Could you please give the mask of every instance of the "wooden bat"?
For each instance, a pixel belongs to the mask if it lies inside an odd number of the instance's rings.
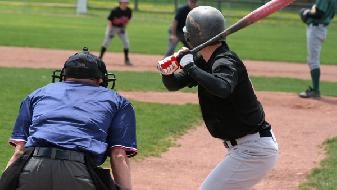
[[[248,26],[249,25],[255,22],[260,20],[265,17],[285,7],[292,3],[295,0],[272,0],[270,1],[264,5],[258,8],[241,19],[222,32],[205,42],[199,45],[191,50],[192,53],[195,53],[199,51],[212,43],[237,31]]]

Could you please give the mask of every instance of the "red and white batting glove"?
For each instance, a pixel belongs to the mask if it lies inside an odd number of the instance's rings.
[[[167,57],[162,60],[158,61],[157,68],[161,73],[163,75],[170,75],[174,73],[180,67],[178,62],[177,61],[177,54],[175,53],[174,55],[170,56]]]

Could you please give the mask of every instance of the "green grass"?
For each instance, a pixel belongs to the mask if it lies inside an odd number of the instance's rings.
[[[88,15],[75,16],[73,8],[35,7],[14,6],[9,4],[4,4],[0,9],[0,36],[7,36],[0,41],[0,45],[5,46],[40,47],[44,48],[71,49],[77,50],[85,45],[95,51],[99,50],[104,35],[108,10],[90,10]],[[296,12],[287,12],[283,11],[275,14],[238,32],[233,34],[227,38],[231,48],[237,52],[244,59],[286,61],[304,63],[306,58],[305,29],[305,25],[300,22]],[[130,41],[130,48],[131,52],[151,54],[164,54],[167,47],[167,30],[174,13],[161,13],[135,12],[133,19],[130,23],[128,30]],[[335,57],[334,45],[337,40],[337,25],[335,20],[329,28],[328,39],[323,45],[322,52],[322,64],[337,64]],[[226,26],[230,25],[249,12],[251,10],[235,9],[222,10],[226,18]],[[122,51],[122,46],[120,40],[116,38],[113,41],[108,51]]]
[[[176,137],[182,135],[188,129],[197,124],[201,116],[200,114],[198,105],[194,104],[178,105],[168,105],[150,103],[146,103],[134,102],[134,104],[137,116],[137,132],[140,155],[138,155],[142,158],[148,156],[159,156],[161,152],[166,151],[170,146],[174,145],[174,141]]]
[[[321,162],[319,167],[311,171],[311,172],[306,181],[301,184],[299,188],[301,190],[310,190],[314,189],[319,190],[335,190],[337,186],[337,172],[336,168],[337,164],[337,138],[333,138],[326,141],[324,145],[327,155],[327,157]]]

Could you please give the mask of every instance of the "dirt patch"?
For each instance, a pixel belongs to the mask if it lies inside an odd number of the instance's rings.
[[[17,67],[40,68],[62,68],[65,61],[68,57],[77,51],[65,50],[58,50],[35,48],[2,47],[0,48],[2,59],[0,59],[0,67]],[[292,64],[281,62],[254,61],[246,60],[244,62],[251,76],[269,76],[288,77],[302,79],[310,79],[309,67],[305,64],[298,64],[292,63]],[[123,54],[119,53],[111,53],[109,52],[105,54],[104,60],[107,66],[108,70],[112,71],[116,70],[123,71],[151,71],[156,72],[156,64],[158,60],[162,59],[162,55],[152,55],[132,54],[131,52],[130,58],[134,65],[132,66],[125,66],[123,60]],[[325,65],[321,65],[321,79],[324,81],[332,81],[337,82],[337,66]],[[97,51],[92,53],[98,55]]]
[[[311,169],[317,166],[324,155],[321,145],[328,138],[336,136],[337,132],[337,108],[337,98],[323,97],[319,100],[303,99],[298,98],[296,94],[284,93],[258,92],[257,95],[264,107],[267,119],[271,124],[278,140],[280,151],[280,156],[277,164],[270,174],[254,187],[255,190],[275,189],[290,190],[295,190]],[[221,160],[226,152],[221,141],[211,137],[203,125],[194,128],[177,141],[177,146],[171,148],[159,157],[152,157],[139,161],[132,160],[133,183],[136,190],[184,190],[197,189],[203,180],[214,166]],[[67,57],[75,52],[73,51],[0,47],[2,54],[0,66],[7,67],[57,68],[61,68]],[[309,79],[308,67],[303,64],[274,63],[251,61],[244,61],[251,75],[260,76],[276,76]],[[153,92],[119,92],[130,99],[147,102],[156,102],[176,104],[197,103],[197,94],[176,92],[163,93]],[[125,66],[122,61],[122,54],[114,53],[107,53],[105,60],[109,70],[155,71],[155,63],[162,57],[160,56],[130,54],[135,66]],[[337,66],[322,66],[322,80],[337,82]]]

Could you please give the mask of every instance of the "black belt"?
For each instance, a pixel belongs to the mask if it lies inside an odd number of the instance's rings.
[[[310,23],[314,26],[318,26],[322,25],[323,26],[327,26],[327,24],[314,23]]]
[[[85,163],[85,157],[84,153],[76,151],[70,150],[66,150],[57,148],[43,147],[35,147],[34,154],[33,152],[33,157],[40,157],[52,159],[61,160],[77,161],[78,162]]]
[[[272,137],[272,131],[271,133],[270,129],[266,130],[262,130],[258,132],[261,138],[262,137]],[[231,146],[235,146],[239,144],[237,142],[234,138],[233,140],[224,141],[224,144],[226,148],[229,148],[229,144],[228,144],[229,142]]]

